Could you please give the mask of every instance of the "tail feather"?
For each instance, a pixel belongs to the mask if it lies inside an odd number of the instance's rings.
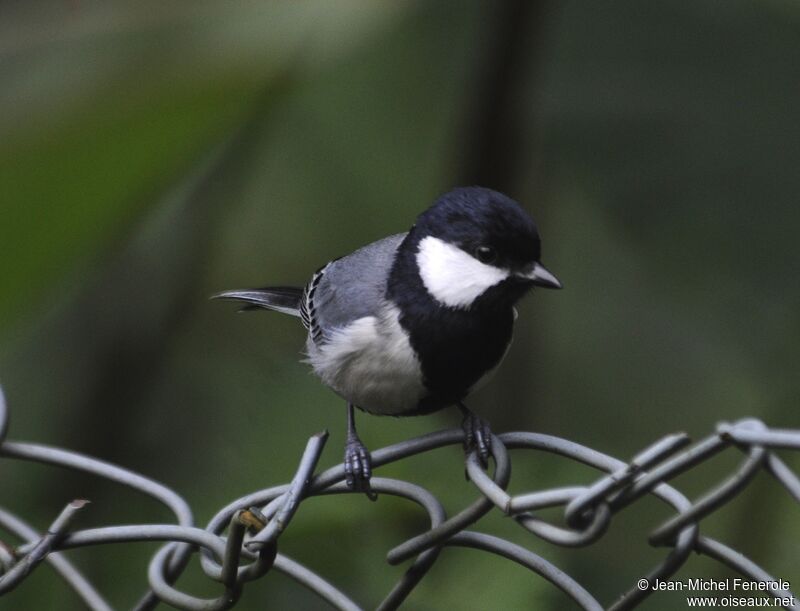
[[[240,310],[264,309],[273,310],[300,318],[300,306],[303,292],[303,288],[291,287],[264,287],[266,288],[223,291],[212,296],[215,299],[223,299],[243,302],[247,304]]]

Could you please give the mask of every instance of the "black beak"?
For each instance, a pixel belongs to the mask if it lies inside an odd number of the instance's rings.
[[[562,285],[558,279],[540,263],[536,262],[531,270],[521,275],[523,277],[531,281],[535,286],[552,289],[561,289]]]

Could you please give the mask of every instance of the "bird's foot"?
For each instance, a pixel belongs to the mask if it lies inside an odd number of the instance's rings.
[[[377,494],[370,488],[371,470],[371,460],[370,453],[357,436],[349,437],[348,437],[345,447],[344,464],[346,484],[352,490],[356,492],[363,492],[373,501],[377,499]]]
[[[487,421],[481,418],[461,404],[460,408],[464,416],[462,422],[462,427],[464,431],[464,449],[467,454],[475,450],[481,463],[484,468],[488,467],[488,460],[491,453],[491,443],[492,433],[489,425]]]

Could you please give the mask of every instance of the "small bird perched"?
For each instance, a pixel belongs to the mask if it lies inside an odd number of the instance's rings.
[[[214,297],[246,302],[245,309],[264,308],[300,317],[308,333],[306,345],[307,360],[321,380],[347,402],[347,436],[344,465],[348,487],[369,492],[370,455],[356,433],[354,407],[376,415],[408,416],[426,414],[454,404],[464,414],[465,449],[476,448],[484,465],[491,450],[491,434],[487,423],[467,409],[462,401],[500,364],[510,344],[516,312],[513,306],[531,287],[562,288],[558,280],[540,263],[540,239],[536,224],[515,200],[485,187],[456,188],[440,197],[430,208],[421,214],[408,232],[384,238],[320,268],[304,288],[284,287],[224,291]]]

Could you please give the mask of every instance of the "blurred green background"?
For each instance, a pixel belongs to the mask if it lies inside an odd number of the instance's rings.
[[[717,422],[753,415],[776,427],[797,427],[800,351],[800,170],[800,4],[791,0],[407,2],[187,2],[62,0],[0,3],[0,375],[13,415],[10,436],[79,450],[148,474],[184,494],[202,524],[231,498],[290,479],[308,436],[324,427],[332,431],[322,466],[341,461],[345,406],[298,362],[305,335],[298,322],[275,314],[234,315],[231,305],[207,300],[218,289],[269,284],[301,284],[325,261],[407,226],[437,195],[460,183],[498,187],[522,202],[540,224],[545,264],[566,284],[562,292],[540,292],[521,304],[515,343],[499,375],[469,403],[499,430],[531,430],[562,436],[625,459],[668,432],[709,433]],[[403,571],[384,562],[384,551],[426,527],[423,516],[408,504],[383,496],[376,505],[356,496],[318,499],[303,505],[279,549],[318,571],[367,607],[374,606]],[[616,517],[607,535],[590,549],[564,550],[539,541],[496,515],[486,519],[480,529],[512,538],[561,566],[607,605],[667,552],[647,546],[646,533],[671,514],[669,508],[647,498]],[[468,550],[448,549],[406,604],[409,609],[569,609],[572,603],[541,579],[506,561]],[[72,497],[90,498],[79,526],[170,521],[168,512],[130,491],[90,477],[5,459],[0,466],[4,505],[43,529]],[[720,538],[800,588],[800,511],[767,475],[703,525],[703,533]],[[128,608],[144,590],[146,565],[157,545],[133,544],[70,552],[116,607]],[[452,514],[475,496],[464,477],[459,447],[380,469],[378,474],[415,480],[441,496]],[[593,481],[593,472],[549,456],[517,454],[511,488],[517,492]],[[44,566],[0,603],[2,609],[80,609],[80,604]],[[247,587],[240,609],[318,609],[325,605],[277,573]],[[403,420],[360,417],[359,432],[372,449],[459,422],[456,413]],[[730,452],[676,481],[692,498],[735,468],[740,456]],[[727,577],[729,570],[693,555],[680,577]],[[178,584],[198,595],[215,596],[219,591],[193,568]],[[682,597],[663,594],[648,600],[644,609],[683,609]]]

